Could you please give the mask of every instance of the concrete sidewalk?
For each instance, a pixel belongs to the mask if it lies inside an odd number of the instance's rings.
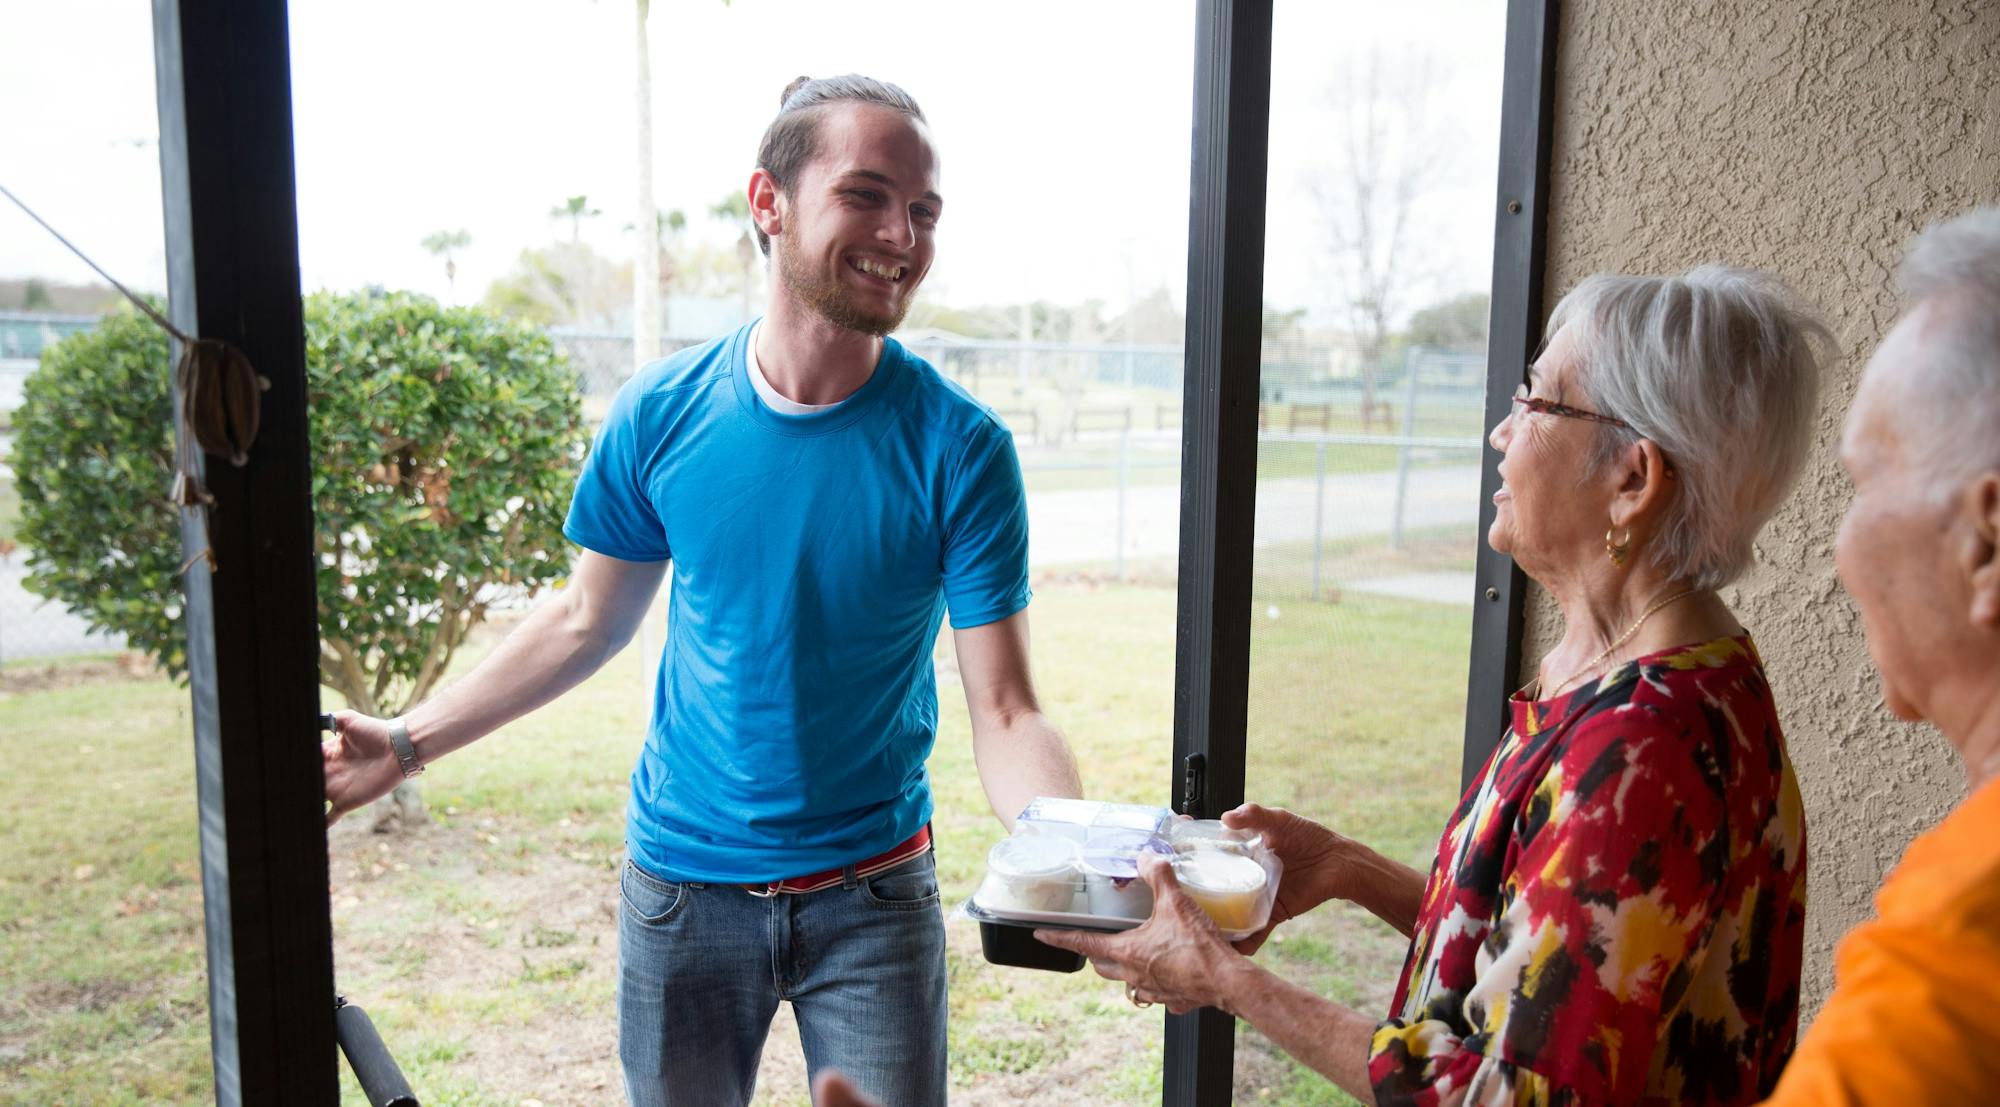
[[[1311,541],[1317,516],[1321,537],[1326,541],[1391,533],[1397,479],[1393,469],[1373,473],[1327,476],[1317,512],[1314,504],[1315,480],[1309,477],[1262,481],[1258,483],[1254,543],[1257,547]],[[1029,499],[1031,565],[1039,568],[1081,563],[1109,563],[1118,553],[1119,490],[1113,487],[1034,494]],[[1403,520],[1406,530],[1455,525],[1477,525],[1480,471],[1478,465],[1416,468],[1409,473]],[[1172,558],[1179,552],[1179,484],[1129,486],[1124,499],[1124,555],[1129,559]]]
[[[0,559],[0,664],[92,653],[115,652],[125,648],[124,636],[93,633],[85,620],[69,613],[64,607],[28,592],[23,583],[27,575],[27,550],[16,549],[8,559]]]
[[[1348,581],[1341,585],[1344,591],[1456,606],[1473,607],[1476,574],[1472,572],[1439,571],[1407,574]]]
[[[1254,542],[1258,547],[1311,541],[1316,518],[1324,541],[1389,534],[1397,485],[1394,471],[1329,476],[1316,512],[1314,478],[1291,478],[1259,482]],[[24,590],[28,551],[18,550],[0,565],[0,663],[124,649],[123,636],[91,633],[86,621]],[[1118,488],[1109,487],[1033,494],[1029,500],[1031,565],[1037,568],[1113,561],[1117,550]],[[1404,526],[1412,530],[1477,523],[1479,468],[1474,465],[1414,469],[1410,472],[1404,508]],[[1180,490],[1178,484],[1129,485],[1124,497],[1124,546],[1127,559],[1170,559],[1178,554]],[[1454,603],[1470,603],[1470,584],[1451,574],[1435,574],[1421,581],[1401,578],[1346,584],[1350,589]]]

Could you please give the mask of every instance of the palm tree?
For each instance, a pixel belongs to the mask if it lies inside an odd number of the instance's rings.
[[[720,221],[741,227],[736,247],[742,271],[742,287],[743,309],[746,317],[753,314],[754,266],[759,253],[753,233],[754,226],[745,192],[735,190],[710,206],[709,214]]]
[[[661,242],[657,210],[653,196],[653,170],[649,39],[647,31],[650,0],[635,0],[636,22],[636,77],[637,159],[636,200],[641,243]],[[635,367],[658,357],[662,324],[658,294],[659,278],[657,251],[651,254],[643,245],[638,249],[634,270],[634,345]],[[731,0],[721,0],[727,7]]]
[[[633,325],[635,369],[659,357],[661,318],[659,278],[659,213],[653,198],[653,165],[649,44],[647,27],[650,0],[636,0],[637,205],[639,214],[639,246],[636,251],[633,283],[634,305]]]
[[[709,213],[712,217],[727,223],[739,225],[747,232],[752,228],[752,222],[746,194],[741,191],[732,191],[710,206]]]
[[[678,274],[679,264],[676,258],[678,239],[687,226],[687,218],[679,208],[661,213],[659,227],[659,255],[662,277],[663,294]],[[661,321],[661,331],[665,334],[672,321],[666,318],[663,310]]]
[[[656,211],[655,247],[651,259],[651,282],[656,291],[650,301],[641,295],[641,290],[647,287],[647,254],[642,246],[635,246],[634,281],[635,359],[640,367],[659,355],[657,338],[668,333],[671,324],[661,300],[667,295],[679,269],[675,256],[678,241],[687,224],[686,216],[680,209]],[[649,302],[658,314],[652,327],[646,326],[642,318]],[[648,332],[657,337],[650,344],[643,342],[639,336]],[[632,232],[640,229],[636,224],[625,224],[623,231]]]
[[[572,222],[572,243],[580,242],[580,226],[583,219],[602,215],[602,210],[588,207],[587,195],[578,195],[567,198],[564,204],[552,208],[549,214],[551,219],[568,218]]]
[[[444,257],[450,298],[455,305],[455,252],[469,246],[471,239],[468,231],[463,228],[453,231],[439,231],[426,236],[421,243],[423,248],[434,256]]]

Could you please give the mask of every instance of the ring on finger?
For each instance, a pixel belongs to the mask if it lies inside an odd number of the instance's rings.
[[[1132,982],[1126,981],[1123,986],[1128,999],[1136,1008],[1143,1009],[1148,1008],[1154,1005],[1153,1001],[1140,999],[1136,989]]]

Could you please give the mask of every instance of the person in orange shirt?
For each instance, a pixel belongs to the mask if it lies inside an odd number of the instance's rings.
[[[1856,490],[1835,546],[1838,573],[1860,609],[1887,706],[1900,718],[1933,722],[1960,755],[1969,779],[1969,795],[1941,824],[1912,843],[1877,895],[1877,918],[1850,931],[1836,951],[1836,987],[1804,1037],[1768,1104],[1782,1107],[1992,1103],[2000,1100],[2000,208],[1986,208],[1931,228],[1914,242],[1901,273],[1907,310],[1870,362],[1852,407],[1840,454]]]

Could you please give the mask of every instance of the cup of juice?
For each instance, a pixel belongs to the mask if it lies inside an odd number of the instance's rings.
[[[1255,857],[1223,849],[1195,848],[1177,852],[1174,871],[1183,889],[1224,933],[1240,936],[1255,932],[1268,921],[1270,902],[1270,875]]]

